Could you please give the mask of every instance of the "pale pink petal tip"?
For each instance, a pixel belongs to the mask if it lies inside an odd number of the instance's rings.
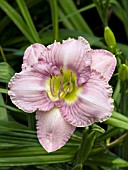
[[[47,152],[51,152],[55,151],[65,145],[65,144],[68,140],[74,131],[75,129],[75,127],[71,125],[63,119],[58,108],[55,108],[47,112],[43,112],[37,111],[36,115],[37,123],[37,134],[40,144],[44,147]]]
[[[37,72],[31,68],[29,70],[25,70],[20,73],[15,74],[12,78],[9,83],[9,87],[10,89],[8,93],[9,94],[12,101],[18,108],[26,112],[30,112],[29,113],[36,111],[37,109],[45,111],[49,110],[54,107],[54,106],[53,102],[49,100],[45,91],[46,90],[45,83],[46,79],[47,81],[47,77],[43,76],[41,73]]]
[[[47,62],[52,63],[52,64],[62,68],[65,70],[69,69],[73,71],[79,76],[80,73],[83,72],[86,67],[90,66],[91,62],[91,57],[86,57],[85,53],[89,50],[91,49],[89,44],[84,38],[80,37],[76,40],[72,38],[67,39],[62,41],[62,44],[54,42],[54,44],[47,47],[48,49],[48,57],[46,58]]]
[[[47,53],[47,48],[43,45],[37,43],[35,44],[34,44],[30,46],[26,49],[24,54],[22,68],[23,70],[27,68],[29,65],[30,67],[33,66],[35,64],[39,63],[40,61],[44,60],[45,57],[46,59]]]
[[[77,93],[78,98],[74,103],[70,103],[66,102],[60,109],[61,112],[63,116],[66,121],[74,126],[81,127],[87,126],[92,124],[95,122],[101,122],[105,120],[109,117],[111,116],[113,109],[113,101],[111,97],[112,95],[112,89],[105,80],[105,78],[99,73],[95,71],[97,70],[93,70],[90,76],[90,78],[85,84],[83,87],[83,88],[84,89]]]
[[[113,73],[115,69],[117,61],[116,60],[115,56],[111,53],[109,51],[103,50],[89,50],[91,51],[87,52],[87,56],[88,55],[92,57],[92,62],[91,66],[93,70],[94,69],[99,72],[102,74],[100,75],[103,75],[108,82],[112,76]]]

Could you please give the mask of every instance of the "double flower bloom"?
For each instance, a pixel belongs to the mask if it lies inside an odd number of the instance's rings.
[[[37,135],[40,142],[47,151],[51,152],[56,150],[63,146],[68,140],[74,131],[76,127],[82,127],[90,125],[95,122],[101,122],[105,120],[111,116],[113,108],[113,101],[111,97],[112,93],[112,88],[108,85],[108,81],[109,81],[114,71],[116,64],[116,60],[114,56],[109,52],[105,50],[92,50],[89,45],[87,41],[83,38],[79,36],[78,40],[72,39],[65,40],[61,45],[58,41],[51,45],[46,48],[46,47],[40,44],[35,44],[27,48],[25,52],[22,66],[22,70],[20,73],[16,73],[10,81],[9,86],[10,89],[8,94],[9,94],[12,101],[16,106],[26,112],[30,113],[36,111],[37,129]]]

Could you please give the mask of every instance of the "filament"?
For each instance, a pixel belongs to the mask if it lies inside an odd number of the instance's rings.
[[[69,81],[70,82],[65,82],[66,89],[65,90],[64,83],[64,78],[63,71],[61,68],[60,73],[61,73],[60,76],[59,88],[57,92],[55,92],[56,77],[55,75],[54,78],[52,74],[50,74],[50,91],[52,96],[54,97],[58,97],[59,100],[63,99],[62,98],[61,94],[62,95],[72,91],[72,72],[70,72]]]

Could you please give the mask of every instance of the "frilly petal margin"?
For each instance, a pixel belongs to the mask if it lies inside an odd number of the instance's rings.
[[[86,52],[89,50],[91,50],[89,43],[82,37],[78,37],[78,40],[72,39],[74,38],[69,38],[69,39],[62,42],[62,44],[55,42],[54,43],[54,44],[47,47],[48,49],[48,56],[46,60],[47,62],[51,63],[56,66],[65,70],[69,69],[70,70],[74,71],[76,74],[78,78],[81,73],[83,74],[85,71],[85,70],[89,72],[87,73],[89,76],[90,72],[88,68],[87,70],[86,67],[88,67],[91,65],[92,59],[91,61],[91,56],[86,56]],[[84,78],[86,82],[87,79]],[[83,83],[83,80],[82,81]]]
[[[43,62],[45,57],[46,59],[47,53],[47,48],[43,45],[37,43],[35,44],[34,44],[28,47],[25,51],[23,59],[22,70],[26,69],[29,65],[30,67],[33,66],[33,65],[38,63],[43,60]]]
[[[77,94],[78,98],[77,100],[71,103],[72,102],[65,102],[65,103],[60,109],[60,111],[66,121],[74,126],[81,127],[87,126],[92,124],[95,122],[101,122],[105,120],[109,117],[111,116],[113,109],[113,101],[111,97],[112,95],[112,89],[105,80],[105,78],[99,73],[94,70],[93,70],[91,74],[90,79],[83,85],[83,89]]]
[[[47,152],[51,152],[55,151],[63,146],[68,140],[74,131],[75,129],[75,127],[71,125],[67,122],[65,121],[60,112],[58,108],[53,108],[53,109],[47,112],[45,112],[37,111],[36,115],[37,125],[37,134],[40,144],[44,147]]]
[[[109,81],[115,69],[117,61],[116,60],[115,56],[111,53],[109,51],[103,50],[91,50],[87,52],[87,54],[90,58],[90,56],[92,57],[92,61],[91,68],[94,69],[99,72],[104,76],[107,81]]]
[[[47,88],[45,84],[48,78],[48,77],[33,69],[34,68],[30,68],[14,75],[12,78],[9,83],[9,87],[10,89],[8,93],[9,94],[12,101],[18,108],[24,110],[22,111],[28,112],[30,113],[35,111],[38,109],[43,111],[47,111],[54,107],[54,106],[53,102],[49,99],[46,92],[45,91]]]

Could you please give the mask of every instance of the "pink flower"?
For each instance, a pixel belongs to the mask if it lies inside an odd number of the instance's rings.
[[[65,40],[61,45],[58,41],[51,45],[46,48],[46,47],[40,44],[36,44],[29,46],[25,52],[23,61],[22,70],[20,73],[16,73],[14,77],[10,81],[9,86],[10,90],[8,94],[9,94],[12,101],[18,108],[30,113],[36,111],[37,127],[37,132],[38,138],[42,146],[49,152],[55,151],[61,147],[67,142],[71,135],[74,131],[76,127],[82,127],[90,125],[96,122],[101,122],[105,120],[111,116],[113,108],[113,101],[111,97],[112,93],[112,88],[108,85],[108,81],[109,81],[114,71],[116,64],[116,60],[114,56],[109,52],[105,50],[92,50],[89,45],[87,41],[83,38],[79,36],[78,40],[72,39]]]

